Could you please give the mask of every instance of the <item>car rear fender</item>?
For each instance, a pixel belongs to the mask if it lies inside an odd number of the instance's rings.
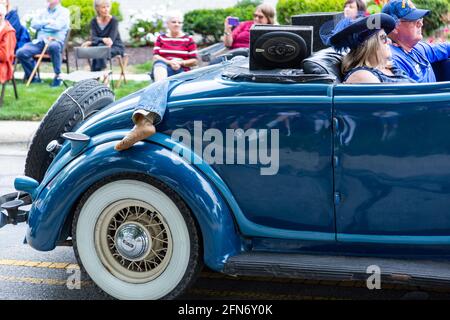
[[[63,232],[66,220],[71,220],[71,216],[79,200],[86,191],[97,182],[107,177],[120,174],[129,173],[146,175],[159,180],[177,193],[186,203],[195,217],[201,230],[204,252],[205,263],[214,270],[221,270],[228,257],[236,254],[241,251],[242,243],[230,210],[225,200],[205,175],[178,155],[160,145],[147,141],[139,143],[129,151],[119,153],[113,149],[118,139],[114,136],[107,142],[93,146],[64,166],[47,185],[43,186],[30,212],[27,242],[34,248],[41,251],[49,251],[54,249]]]

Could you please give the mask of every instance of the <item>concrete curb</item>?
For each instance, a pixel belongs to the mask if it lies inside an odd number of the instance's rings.
[[[0,145],[21,144],[28,144],[31,140],[34,134],[40,125],[40,121],[0,121]]]

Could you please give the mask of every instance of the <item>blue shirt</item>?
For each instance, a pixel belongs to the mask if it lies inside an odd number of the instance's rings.
[[[450,56],[450,43],[446,43],[431,45],[420,41],[412,50],[410,53],[405,52],[402,48],[392,45],[391,44],[392,55],[393,53],[392,59],[395,65],[406,73],[411,78],[420,83],[425,83],[436,82],[436,78],[431,64],[437,62],[448,59]]]
[[[31,27],[38,31],[38,35],[37,40],[47,42],[47,37],[55,37],[58,41],[63,42],[70,27],[70,11],[66,8],[62,7],[61,5],[57,5],[55,8],[51,9],[49,8],[37,17],[32,20]]]

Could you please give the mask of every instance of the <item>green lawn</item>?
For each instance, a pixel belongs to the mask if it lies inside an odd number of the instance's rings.
[[[147,73],[151,72],[153,64],[153,60],[142,64],[138,64],[132,65],[128,67],[129,73],[137,73],[135,74]]]
[[[58,88],[51,88],[49,85],[52,80],[49,80],[41,84],[33,84],[26,88],[24,84],[18,84],[19,100],[15,100],[12,84],[7,84],[5,99],[3,106],[0,109],[0,120],[41,120],[55,101],[65,89],[64,85]],[[116,100],[132,93],[149,85],[149,82],[136,82],[130,81],[126,84],[123,84],[119,89],[115,89]]]

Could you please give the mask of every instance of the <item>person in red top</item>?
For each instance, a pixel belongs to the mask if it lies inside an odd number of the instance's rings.
[[[232,49],[245,48],[249,48],[250,44],[250,28],[255,24],[275,24],[275,9],[271,5],[267,4],[260,4],[256,9],[254,13],[254,20],[242,22],[233,30],[231,25],[229,23],[229,17],[226,18],[224,23],[225,27],[224,34],[224,43],[226,47]]]
[[[12,79],[13,75],[13,66],[15,55],[16,39],[15,30],[6,19],[7,10],[5,4],[0,4],[0,83],[2,84]]]
[[[167,20],[168,32],[159,36],[156,40],[153,53],[154,55],[153,59],[154,63],[152,72],[152,76],[155,82],[163,80],[173,75],[189,70],[198,63],[197,56],[197,47],[192,36],[183,33],[182,29],[183,21],[182,15],[178,13],[172,13]]]

